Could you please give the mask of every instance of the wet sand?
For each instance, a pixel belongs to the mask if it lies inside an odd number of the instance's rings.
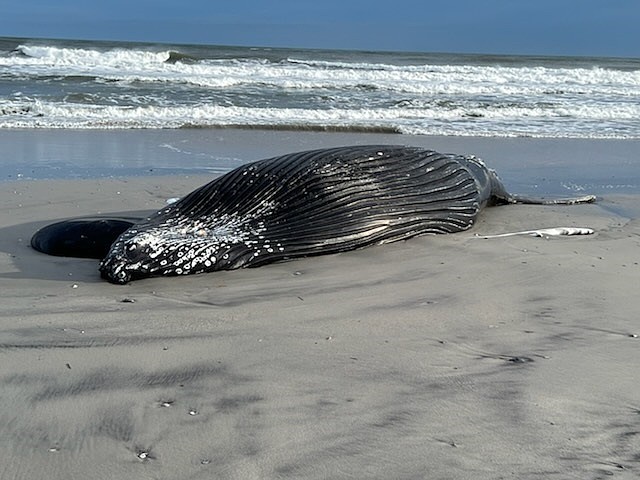
[[[640,237],[637,143],[395,137],[393,143],[429,145],[441,150],[477,153],[502,174],[510,190],[525,193],[573,193],[591,188],[600,196],[598,204],[567,207],[511,206],[487,209],[473,230],[453,235],[416,238],[406,242],[250,269],[178,278],[151,279],[116,287],[99,279],[96,261],[44,256],[27,246],[34,230],[56,219],[101,213],[153,210],[209,180],[196,169],[179,175],[3,181],[0,194],[0,478],[105,479],[436,478],[440,479],[637,478],[640,471],[639,319]],[[166,132],[166,144],[182,147],[182,164],[211,147],[206,138],[225,138],[223,155],[240,161],[327,144],[391,142],[386,136],[261,132],[248,141],[249,131]],[[597,231],[593,236],[553,238],[516,237],[481,239],[474,236],[557,226],[591,227]],[[126,145],[143,137],[152,145],[159,145],[159,132],[101,132]],[[73,146],[73,132],[44,132],[31,143],[55,141]],[[17,165],[29,166],[26,150],[11,139]],[[153,164],[153,149],[149,147],[141,167]],[[533,165],[543,150],[546,160]]]

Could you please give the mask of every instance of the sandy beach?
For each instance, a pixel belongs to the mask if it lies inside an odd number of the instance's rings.
[[[5,479],[504,479],[631,479],[640,476],[640,336],[638,282],[640,275],[640,141],[512,139],[270,131],[194,130],[153,131],[0,130],[3,153],[0,202],[0,478]],[[425,146],[441,151],[477,154],[500,173],[508,188],[515,193],[565,195],[595,192],[597,204],[565,207],[519,205],[486,209],[474,229],[454,235],[422,237],[390,245],[249,269],[177,278],[155,278],[117,287],[98,278],[97,261],[44,256],[28,247],[34,231],[55,220],[77,216],[154,210],[239,163],[297,150],[352,143],[399,143]],[[482,239],[475,236],[561,226],[590,227],[595,235],[557,238],[521,236]],[[212,151],[219,158],[212,168]]]

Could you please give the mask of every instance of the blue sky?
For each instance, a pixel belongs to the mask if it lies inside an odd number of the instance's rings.
[[[0,20],[0,36],[39,37],[239,45],[476,53],[506,53],[552,55],[590,55],[640,57],[640,0],[396,0],[223,0],[2,0]]]

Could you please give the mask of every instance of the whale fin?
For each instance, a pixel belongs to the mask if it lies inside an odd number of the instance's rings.
[[[563,236],[586,235],[591,235],[595,233],[594,229],[583,227],[555,227],[551,228],[548,228],[505,233],[484,235],[476,233],[473,237],[486,239],[525,235],[539,237]]]

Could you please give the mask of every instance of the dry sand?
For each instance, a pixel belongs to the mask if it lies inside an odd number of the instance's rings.
[[[640,474],[640,297],[640,223],[637,219],[637,196],[604,197],[599,204],[568,207],[512,206],[487,209],[474,230],[454,235],[416,238],[406,242],[239,271],[141,281],[120,287],[99,280],[95,261],[49,257],[30,250],[28,239],[37,228],[58,218],[160,208],[166,198],[182,195],[208,178],[183,176],[3,182],[0,191],[0,479],[6,479],[419,479],[555,479],[638,478]],[[476,239],[473,233],[494,233],[557,226],[594,227],[593,237]]]

